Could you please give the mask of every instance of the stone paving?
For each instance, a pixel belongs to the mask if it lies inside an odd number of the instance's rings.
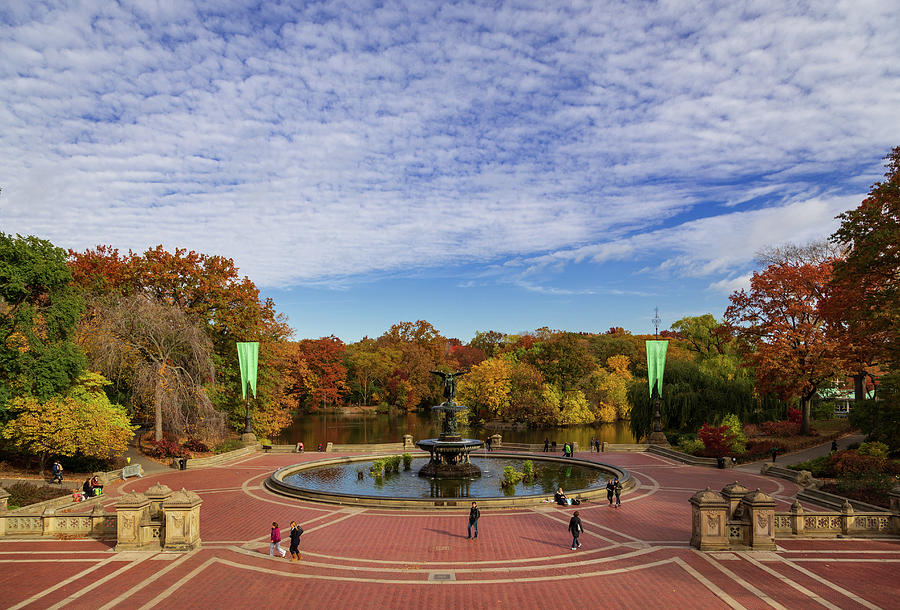
[[[321,505],[274,496],[260,485],[278,467],[323,456],[312,454],[256,454],[222,466],[186,471],[167,471],[107,487],[106,509],[112,512],[116,497],[124,492],[143,491],[158,481],[174,489],[188,488],[203,497],[201,516],[202,549],[189,553],[112,553],[113,542],[45,540],[0,542],[0,605],[9,608],[225,608],[292,606],[340,608],[459,607],[569,608],[611,606],[629,608],[805,608],[900,608],[900,542],[889,540],[781,540],[777,551],[699,553],[688,546],[691,519],[688,498],[700,488],[719,489],[736,479],[751,489],[759,488],[777,500],[777,510],[786,510],[799,488],[790,482],[743,472],[685,466],[646,453],[582,453],[578,456],[627,468],[639,485],[623,497],[622,509],[611,509],[603,502],[578,506],[585,528],[580,551],[571,551],[567,523],[573,509],[548,504],[529,508],[482,511],[478,540],[465,539],[467,510],[402,511]],[[304,526],[300,564],[268,556],[268,524],[278,520],[285,536],[291,519]]]

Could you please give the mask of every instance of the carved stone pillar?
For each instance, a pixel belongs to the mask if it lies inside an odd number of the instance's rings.
[[[47,537],[51,536],[57,532],[56,523],[55,509],[49,508],[45,508],[42,514],[42,529],[43,527],[42,536]]]
[[[747,545],[755,550],[775,550],[775,526],[774,522],[775,502],[771,497],[758,489],[745,495],[741,502],[741,509],[743,513],[743,519],[749,521],[749,528],[746,541]]]
[[[694,494],[690,499],[692,507],[692,528],[691,545],[703,551],[725,550],[729,547],[727,527],[728,503],[722,495],[707,488]]]
[[[104,522],[106,515],[103,508],[99,503],[93,507],[90,517],[91,523],[91,537],[102,538],[104,533]]]
[[[11,494],[3,488],[0,488],[0,513],[8,511],[8,500]]]
[[[144,494],[150,501],[149,513],[151,518],[156,519],[162,519],[162,503],[173,494],[172,490],[167,486],[157,482],[157,483],[145,491]]]
[[[490,436],[492,448],[497,447],[497,448],[502,447],[502,434],[496,433]]]
[[[165,537],[163,549],[167,551],[189,551],[199,548],[201,544],[199,530],[201,497],[195,493],[183,489],[174,493],[162,503],[162,509],[165,522]]]
[[[140,550],[146,543],[142,538],[142,525],[149,523],[149,512],[150,500],[144,494],[133,492],[121,497],[116,504],[117,522],[117,540],[116,551]]]
[[[855,518],[854,514],[854,510],[851,504],[845,499],[841,507],[841,533],[845,535],[849,534]]]
[[[414,449],[415,447],[414,442],[413,435],[409,434],[405,434],[403,437],[403,449],[406,450]]]
[[[722,495],[729,504],[728,519],[740,519],[740,515],[738,510],[740,503],[743,498],[750,490],[745,487],[736,481],[726,486],[720,491]]]
[[[804,518],[804,511],[798,500],[795,500],[791,506],[790,511],[791,530],[793,535],[802,535],[805,529]]]

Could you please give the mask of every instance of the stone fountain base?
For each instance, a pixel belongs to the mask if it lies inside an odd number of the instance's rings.
[[[469,478],[481,476],[481,470],[469,461],[469,453],[482,446],[482,442],[475,439],[464,439],[457,437],[423,440],[416,443],[419,448],[429,452],[431,457],[428,463],[419,470],[419,476],[433,478]]]

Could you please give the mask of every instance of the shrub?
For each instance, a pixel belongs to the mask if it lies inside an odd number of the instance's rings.
[[[790,469],[799,471],[802,470],[808,470],[815,478],[829,477],[833,477],[834,474],[830,467],[830,456],[826,455],[799,463],[786,466]]]
[[[884,458],[880,458],[861,454],[855,450],[846,450],[833,453],[829,459],[829,465],[835,475],[839,477],[856,476],[878,474],[883,473],[886,469],[888,461]]]
[[[164,458],[173,457],[177,458],[184,457],[188,457],[187,451],[174,442],[164,439],[161,440],[148,442],[150,446],[146,452],[152,457],[159,458]]]
[[[759,429],[764,435],[780,437],[797,436],[800,432],[800,422],[781,421],[771,422],[764,422],[759,425]]]
[[[739,454],[746,451],[745,445],[747,438],[742,429],[742,425],[736,414],[727,414],[722,421],[722,425],[726,426],[728,430],[726,434],[729,442],[731,452]]]
[[[399,455],[394,455],[389,458],[389,462],[391,470],[395,472],[399,472],[399,468],[403,458]]]
[[[411,454],[407,453],[402,454],[403,467],[404,465],[404,470],[407,470],[411,469],[412,458]]]
[[[703,452],[705,448],[703,441],[696,439],[691,439],[682,437],[682,439],[676,448],[678,450],[684,453],[692,455],[697,455]]]
[[[730,453],[730,444],[729,432],[727,426],[711,426],[705,423],[702,428],[698,431],[698,435],[704,446],[704,452],[707,456],[716,457],[726,456]]]
[[[527,460],[522,463],[523,470],[523,474],[525,477],[529,477],[533,476],[534,472],[533,465],[533,460]]]
[[[370,475],[377,478],[382,476],[384,474],[385,464],[385,459],[375,459],[370,467]]]
[[[183,445],[184,448],[192,452],[207,453],[210,451],[209,447],[204,443],[197,439],[188,439]]]
[[[523,474],[515,470],[513,466],[509,465],[504,468],[503,475],[501,482],[501,487],[511,487],[517,484],[523,478]]]
[[[9,507],[21,507],[71,494],[71,490],[60,487],[53,487],[46,485],[40,485],[24,482],[19,482],[13,484],[6,488],[10,495],[8,501]]]
[[[865,442],[860,445],[858,449],[858,454],[881,458],[887,458],[890,450],[890,447],[885,443],[875,441],[870,442]]]
[[[887,475],[879,475],[875,474],[857,478],[841,478],[832,483],[824,484],[821,490],[886,508],[890,508],[890,498],[889,494],[895,484],[894,477]]]
[[[244,446],[240,440],[235,438],[230,438],[232,439],[227,439],[217,446],[214,451],[217,455],[218,454],[224,453],[240,449]]]
[[[802,414],[800,410],[789,406],[788,411],[788,422],[795,424],[800,424],[802,421]]]

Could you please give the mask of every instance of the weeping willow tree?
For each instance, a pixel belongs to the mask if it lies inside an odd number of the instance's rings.
[[[787,403],[771,397],[755,395],[753,379],[744,375],[731,378],[705,370],[695,361],[683,359],[670,361],[666,365],[660,410],[663,429],[695,432],[705,423],[718,424],[726,414],[735,413],[743,422],[758,422],[781,418],[786,415]],[[635,438],[641,439],[651,432],[653,410],[653,403],[649,395],[647,379],[638,379],[630,385],[628,396],[632,406],[630,425]]]

